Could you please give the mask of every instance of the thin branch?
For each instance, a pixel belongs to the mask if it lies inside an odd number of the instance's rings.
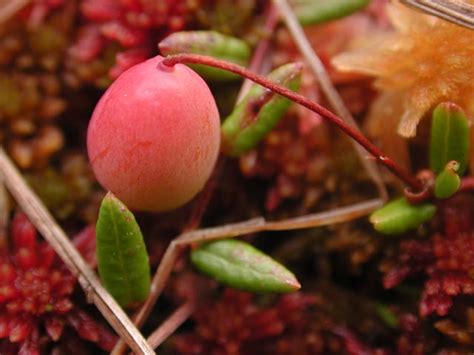
[[[195,310],[195,306],[193,302],[187,302],[181,306],[165,321],[147,338],[148,343],[155,349],[159,346],[171,335],[188,319]]]
[[[340,117],[347,123],[356,130],[360,132],[360,129],[335,88],[323,64],[318,56],[311,46],[294,12],[286,0],[274,0],[273,2],[279,10],[280,15],[283,19],[300,52],[306,60],[310,68],[320,84],[322,90],[326,96],[331,106]],[[376,186],[382,199],[386,201],[388,197],[387,191],[377,166],[373,161],[367,158],[367,151],[354,141],[352,142],[360,161],[366,170]]]
[[[342,119],[327,109],[317,103],[310,100],[303,96],[245,68],[235,64],[206,56],[193,54],[180,54],[168,56],[157,65],[171,67],[177,64],[201,64],[229,71],[247,78],[295,102],[320,115],[334,124],[374,156],[374,158],[386,167],[395,175],[403,181],[415,191],[422,189],[422,185],[410,174],[388,157],[375,145],[368,140],[365,136],[348,124]]]
[[[383,205],[382,199],[374,199],[352,205],[336,209],[278,221],[266,221],[262,218],[239,223],[234,225],[239,227],[231,231],[232,225],[198,230],[186,233],[184,233],[175,240],[176,247],[184,247],[189,244],[206,242],[219,239],[223,237],[231,238],[247,234],[268,231],[280,231],[312,228],[330,225],[338,223],[348,222],[367,215]]]
[[[376,209],[384,205],[384,201],[381,199],[375,199],[352,205],[320,213],[310,214],[281,221],[269,222],[265,225],[265,231],[279,231],[318,227],[332,224],[348,222],[368,215]]]
[[[154,354],[153,350],[125,313],[100,283],[94,272],[87,264],[63,231],[34,192],[28,186],[6,153],[0,147],[0,171],[3,176],[5,184],[19,205],[31,221],[60,257],[73,275],[77,277],[88,298],[93,301],[99,310],[118,334],[123,338],[134,352],[138,354]]]

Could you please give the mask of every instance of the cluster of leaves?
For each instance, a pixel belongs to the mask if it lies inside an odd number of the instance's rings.
[[[433,112],[430,147],[430,168],[436,176],[434,182],[429,180],[424,182],[427,193],[433,194],[436,199],[440,200],[449,198],[457,192],[461,185],[460,177],[466,172],[468,159],[470,132],[470,124],[463,110],[453,103],[441,103]],[[427,202],[416,204],[409,202],[405,196],[389,203],[371,215],[370,220],[376,230],[384,234],[400,234],[419,226],[432,218],[436,212],[436,207],[433,203]]]

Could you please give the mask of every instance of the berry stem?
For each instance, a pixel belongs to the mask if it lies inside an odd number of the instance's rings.
[[[194,54],[180,54],[167,57],[160,63],[166,66],[173,66],[176,64],[202,64],[232,72],[253,81],[258,84],[271,90],[295,102],[320,115],[330,121],[364,148],[395,175],[404,182],[414,191],[418,191],[422,189],[422,184],[414,177],[395,163],[393,160],[388,157],[376,146],[372,143],[362,134],[353,128],[336,115],[322,106],[310,100],[305,97],[247,69],[238,65],[206,56]]]

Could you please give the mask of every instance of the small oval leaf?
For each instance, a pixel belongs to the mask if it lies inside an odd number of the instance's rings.
[[[461,177],[465,173],[467,166],[469,146],[470,124],[463,110],[458,106],[450,102],[446,102],[437,106],[433,112],[430,148],[430,166],[433,171],[438,174],[442,171],[448,162],[453,160],[459,163],[459,168],[458,173]]]
[[[168,36],[159,43],[159,49],[163,55],[169,55],[183,53],[189,53],[205,55],[224,60],[243,66],[247,66],[251,52],[249,45],[244,41],[234,37],[225,35],[215,31],[182,31],[180,32],[175,32]],[[190,66],[206,79],[221,81],[240,79],[239,75],[226,71],[214,68],[204,65],[197,65],[191,64]]]
[[[457,172],[459,169],[459,164],[455,161],[450,161],[446,166],[442,172],[436,177],[434,189],[434,193],[435,197],[441,199],[445,199],[450,197],[457,192],[461,184],[461,180]]]
[[[192,251],[191,256],[191,260],[198,270],[219,281],[229,286],[234,288],[252,292],[268,292],[285,293],[297,291],[301,287],[294,275],[282,265],[273,259],[247,243],[240,241],[230,239],[207,243]]]
[[[96,231],[97,235],[97,256],[99,275],[104,286],[122,307],[134,306],[138,303],[144,301],[149,294],[150,284],[150,271],[147,252],[142,234],[134,216],[121,201],[110,192],[104,197],[100,208]]]
[[[396,315],[387,305],[380,303],[379,303],[375,305],[375,310],[380,319],[389,327],[392,328],[397,328],[399,321]]]
[[[371,1],[368,0],[291,0],[291,4],[298,18],[299,22],[303,25],[312,25],[336,19],[346,16],[364,7]]]
[[[372,213],[369,219],[374,226],[375,229],[381,233],[390,235],[395,234],[400,234],[412,229],[416,228],[433,217],[436,211],[436,207],[430,203],[425,203],[417,205],[413,205],[407,202],[406,198],[400,198],[393,201]]]
[[[254,148],[275,126],[287,111],[291,104],[290,100],[265,89],[259,85],[254,84],[245,97],[237,106],[234,110],[224,121],[221,128],[222,136],[222,148],[224,153],[230,156],[239,156]],[[298,90],[300,82],[302,69],[301,63],[289,63],[277,68],[268,75],[268,78],[294,91]]]

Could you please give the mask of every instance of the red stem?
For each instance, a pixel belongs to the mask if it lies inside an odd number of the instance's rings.
[[[384,165],[395,175],[407,184],[414,191],[418,191],[422,189],[422,184],[388,157],[376,146],[360,133],[355,130],[336,115],[322,106],[310,100],[305,97],[282,86],[241,66],[214,58],[206,56],[194,54],[180,54],[168,56],[160,63],[169,67],[179,63],[183,64],[187,63],[192,64],[202,64],[232,72],[253,81],[258,84],[271,90],[299,104],[329,120],[363,147],[374,156],[377,161]]]
[[[474,176],[469,176],[462,178],[460,187],[458,191],[459,192],[473,191],[474,189]]]

